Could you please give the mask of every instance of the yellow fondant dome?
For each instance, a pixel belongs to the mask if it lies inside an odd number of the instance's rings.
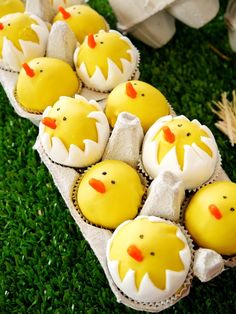
[[[230,182],[216,182],[200,189],[192,198],[185,212],[185,224],[196,243],[201,247],[208,248],[214,250],[220,254],[227,255],[236,255],[236,183]]]
[[[76,95],[75,98],[67,97],[63,96],[55,103],[53,107],[49,106],[43,113],[43,118],[40,124],[40,138],[45,150],[51,159],[58,163],[73,167],[84,167],[92,164],[96,162],[101,158],[109,136],[109,125],[105,115],[100,109],[98,105],[95,101],[88,101],[82,96]]]
[[[136,171],[129,165],[121,161],[115,160],[106,160],[97,164],[87,171],[81,181],[78,191],[77,198],[80,209],[83,214],[90,222],[103,227],[113,229],[125,220],[134,218],[138,214],[138,209],[141,204],[142,197],[144,193],[144,188]]]
[[[107,252],[108,266],[112,276],[119,288],[132,298],[139,301],[150,302],[160,301],[170,297],[180,288],[185,280],[189,269],[191,258],[190,250],[186,240],[179,228],[175,225],[162,219],[151,217],[140,216],[136,220],[125,222],[119,226],[113,235],[108,246]]]
[[[145,133],[151,125],[158,119],[162,116],[169,114],[169,109],[167,100],[161,92],[152,86],[146,83],[141,81],[134,80],[128,82],[122,83],[115,87],[109,95],[107,99],[106,107],[105,111],[110,124],[113,128],[119,114],[119,113],[124,112],[128,112],[133,114],[137,116],[140,120]]]
[[[80,84],[76,75],[70,65],[63,61],[58,59],[44,57],[46,58],[38,58],[31,60],[28,64],[24,64],[24,66],[20,72],[17,83],[16,92],[19,103],[25,108],[30,111],[42,112],[47,106],[52,105],[57,101],[60,96],[73,96],[78,91]]]
[[[20,0],[1,0],[0,3],[0,18],[5,15],[18,12],[24,12],[24,5],[22,1]]]
[[[74,33],[78,41],[82,43],[86,35],[92,33],[96,33],[100,30],[107,30],[109,29],[108,25],[103,17],[90,7],[86,5],[75,5],[65,9],[61,8],[59,13],[54,18],[53,22],[60,21],[65,21],[69,26]]]

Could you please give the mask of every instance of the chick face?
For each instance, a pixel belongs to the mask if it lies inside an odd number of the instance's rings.
[[[169,107],[166,99],[162,93],[158,90],[152,86],[146,83],[141,81],[134,80],[128,82],[122,83],[117,86],[113,90],[109,95],[107,99],[106,108],[105,112],[108,118],[110,125],[114,128],[118,115],[122,112],[128,112],[133,114],[139,118],[145,133],[151,125],[158,119],[163,116],[169,114]]]
[[[88,170],[82,179],[78,189],[77,200],[81,211],[86,218],[92,223],[106,228],[113,229],[117,227],[122,222],[128,219],[134,218],[137,214],[144,192],[144,188],[136,171],[130,166],[123,162],[116,160],[106,160],[99,163]]]
[[[36,16],[25,13],[15,13],[4,16],[0,19],[0,59],[13,70],[18,71],[21,69],[22,63],[28,60],[38,57],[43,56],[45,53],[49,31],[46,23]]]
[[[108,25],[103,17],[94,10],[88,6],[84,5],[74,5],[65,9],[60,6],[60,11],[54,18],[53,22],[60,21],[65,21],[69,26],[74,33],[78,41],[82,43],[86,35],[92,33],[96,33],[101,29],[105,31],[109,29]]]
[[[214,250],[220,254],[227,255],[232,255],[236,254],[236,196],[236,183],[230,182],[216,182],[200,189],[192,198],[185,212],[185,224],[196,243],[200,246]]]
[[[87,87],[103,91],[109,91],[120,83],[128,80],[134,73],[138,64],[139,55],[137,49],[135,48],[127,37],[123,36],[117,31],[110,30],[109,32],[100,31],[100,32],[94,35],[91,34],[87,36],[81,46],[76,49],[74,56],[74,61],[78,75]]]
[[[52,105],[57,101],[60,96],[73,96],[79,89],[80,85],[75,73],[69,64],[59,59],[50,58],[44,57],[46,58],[37,58],[32,60],[21,69],[18,79],[16,88],[17,98],[20,104],[29,111],[33,111],[42,112],[47,106]]]
[[[55,103],[54,107],[49,106],[43,113],[43,118],[40,124],[39,133],[42,144],[46,152],[52,160],[63,165],[74,167],[84,167],[92,164],[96,162],[101,158],[109,136],[109,125],[104,113],[100,109],[98,105],[95,101],[88,101],[82,96],[76,95],[75,98],[65,97],[66,96],[60,97],[59,101]]]
[[[22,1],[20,0],[1,0],[0,5],[0,18],[5,15],[18,12],[24,12],[24,5]]]
[[[183,180],[186,189],[191,189],[200,185],[207,181],[211,177],[215,170],[218,159],[218,150],[213,136],[210,130],[205,126],[200,124],[197,120],[189,121],[186,117],[182,116],[176,117],[166,116],[156,121],[146,134],[144,141],[142,156],[144,166],[146,170],[151,176],[156,177],[160,171],[165,170],[173,171],[175,173]]]
[[[129,296],[139,301],[150,302],[156,302],[167,298],[173,295],[181,286],[184,282],[190,266],[191,256],[187,242],[184,236],[178,227],[171,223],[159,218],[141,216],[134,220],[126,222],[117,228],[111,239],[107,250],[108,266],[112,276],[119,288]]]

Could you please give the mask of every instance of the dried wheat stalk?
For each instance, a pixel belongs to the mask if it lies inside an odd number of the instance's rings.
[[[235,89],[232,93],[233,97],[232,101],[227,100],[227,94],[226,92],[222,93],[221,97],[222,95],[221,101],[217,102],[213,101],[214,104],[218,110],[215,110],[215,109],[211,107],[211,109],[221,120],[216,123],[217,128],[221,130],[222,132],[228,136],[231,144],[233,147],[235,143],[236,145],[236,92]]]

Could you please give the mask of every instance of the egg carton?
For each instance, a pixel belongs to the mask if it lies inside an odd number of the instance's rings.
[[[124,1],[108,0],[118,20],[117,26],[121,31],[130,33],[135,37],[142,41],[146,44],[154,48],[159,48],[166,44],[174,35],[176,30],[175,25],[175,19],[177,19],[189,26],[197,29],[203,26],[215,17],[219,9],[219,0],[163,0],[159,1],[153,0],[128,0]]]

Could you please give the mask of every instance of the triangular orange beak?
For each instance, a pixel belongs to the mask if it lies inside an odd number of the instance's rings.
[[[209,204],[209,208],[208,206],[210,212],[215,218],[219,220],[220,219],[222,218],[222,214],[216,205],[212,204],[210,206]]]
[[[130,256],[134,259],[139,262],[141,262],[143,259],[144,258],[140,249],[135,245],[130,245],[127,250],[127,252],[129,255]]]
[[[27,63],[23,63],[25,64],[22,64],[22,66],[24,69],[26,73],[29,77],[34,77],[35,75],[35,73],[33,69],[31,68],[30,67]]]
[[[66,10],[66,9],[61,6],[59,6],[58,10],[60,11],[62,15],[64,20],[65,20],[71,17],[71,14],[67,11]]]
[[[91,48],[95,48],[96,46],[97,45],[93,34],[89,34],[88,37],[88,46]]]
[[[48,117],[44,117],[41,122],[46,126],[52,129],[56,129],[57,125],[56,124],[56,119],[55,119]]]
[[[4,27],[3,23],[0,23],[0,30],[3,30],[4,28]]]
[[[137,92],[131,83],[132,82],[127,82],[126,85],[126,94],[131,98],[136,98],[137,94]]]
[[[175,141],[175,136],[173,132],[172,132],[168,126],[163,126],[163,128],[162,129],[164,133],[164,137],[167,142],[172,143]]]
[[[104,193],[106,192],[106,188],[103,182],[94,178],[91,178],[89,181],[89,185],[98,192],[100,193]]]

